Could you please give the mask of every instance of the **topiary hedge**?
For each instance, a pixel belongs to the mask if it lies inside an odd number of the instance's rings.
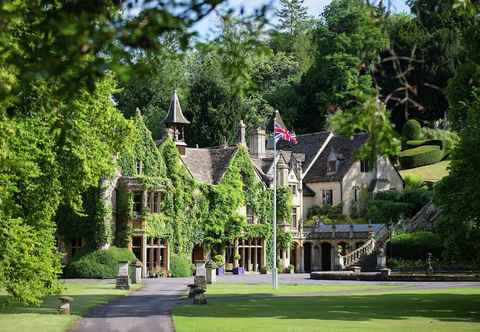
[[[432,139],[430,140],[410,140],[406,142],[406,149],[410,149],[422,146],[431,145],[436,146],[434,145],[441,147],[439,148],[444,149],[445,143],[441,140],[436,139]]]
[[[444,247],[441,239],[439,235],[428,231],[421,231],[421,232],[397,234],[393,237],[388,246],[388,253],[390,257],[400,259],[414,260],[425,259],[430,251],[435,258],[440,258]]]
[[[191,262],[189,258],[181,255],[176,254],[172,254],[170,258],[170,272],[172,277],[188,277],[192,276],[192,266]]]
[[[72,260],[64,269],[64,276],[68,278],[115,278],[118,274],[118,261],[127,261],[130,263],[136,261],[135,254],[126,248],[111,247],[108,249],[100,249],[76,256]]]
[[[402,129],[402,136],[404,141],[413,140],[418,140],[422,138],[422,128],[420,124],[417,120],[411,119],[406,122]]]
[[[415,168],[421,166],[428,165],[436,163],[440,161],[444,158],[445,154],[441,147],[437,145],[426,145],[415,148],[402,151],[399,155],[399,159],[402,169],[406,169]]]

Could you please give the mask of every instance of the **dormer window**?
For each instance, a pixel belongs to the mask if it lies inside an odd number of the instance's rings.
[[[364,173],[368,173],[370,171],[370,167],[369,162],[368,160],[361,160],[360,164],[361,172]]]
[[[137,160],[136,163],[136,171],[137,175],[139,175],[143,174],[143,162],[141,160]]]
[[[296,184],[292,184],[289,186],[292,194],[295,195],[296,195],[297,191],[297,186]]]
[[[336,173],[337,169],[337,162],[338,158],[333,148],[329,155],[327,161],[327,173],[331,174],[332,173]]]
[[[336,167],[337,163],[336,160],[330,160],[332,161],[328,161],[327,166],[327,172],[330,173],[335,173],[336,171]]]

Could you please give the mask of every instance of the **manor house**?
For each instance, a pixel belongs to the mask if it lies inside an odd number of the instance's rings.
[[[293,235],[293,241],[288,249],[279,249],[278,256],[281,266],[287,267],[293,265],[297,272],[345,268],[356,263],[375,249],[375,235],[382,234],[383,225],[354,224],[336,225],[323,224],[321,220],[307,220],[311,209],[326,206],[340,206],[344,215],[354,215],[359,213],[366,196],[379,191],[403,189],[403,181],[397,170],[387,158],[378,157],[377,167],[356,158],[356,154],[369,137],[365,133],[348,138],[326,131],[297,136],[297,145],[281,142],[277,145],[277,156],[274,160],[271,140],[267,128],[257,128],[247,133],[245,125],[240,123],[236,145],[225,145],[207,148],[189,147],[184,140],[184,130],[190,123],[183,113],[178,96],[174,92],[167,116],[164,121],[167,135],[174,140],[184,166],[197,181],[214,185],[220,182],[230,163],[240,148],[247,149],[258,180],[266,187],[272,187],[274,164],[276,164],[278,186],[291,188],[291,220],[278,220],[278,228]],[[160,189],[147,191],[135,177],[127,177],[120,174],[113,186],[121,183],[127,186],[133,195],[136,214],[131,222],[133,231],[130,247],[142,262],[145,276],[153,269],[169,269],[169,250],[167,241],[146,236],[140,213],[143,207],[154,213],[159,211],[162,194]],[[259,272],[265,269],[267,260],[265,238],[256,238],[247,240],[238,239],[224,250],[226,266],[240,266],[250,272]],[[192,253],[192,261],[206,258],[209,254],[202,245],[196,245]],[[249,206],[243,206],[240,212],[250,224],[257,223],[255,214]],[[283,124],[280,114],[276,112],[275,122]],[[113,191],[109,197],[114,207],[116,198]],[[161,139],[157,144],[164,144]]]

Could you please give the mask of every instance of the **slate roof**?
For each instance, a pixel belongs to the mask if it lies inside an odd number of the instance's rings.
[[[166,124],[190,124],[190,121],[189,121],[184,117],[176,91],[174,91],[167,115],[163,122]]]
[[[303,196],[312,197],[314,197],[316,195],[314,191],[306,184],[304,184],[303,187]]]
[[[306,134],[297,136],[298,144],[294,145],[281,141],[277,145],[278,150],[284,150],[291,151],[297,154],[304,154],[305,156],[303,167],[304,172],[306,170],[318,152],[329,136],[331,132],[326,131],[309,134]]]
[[[199,181],[211,184],[217,184],[224,174],[231,160],[238,148],[236,147],[210,148],[190,148],[186,147],[185,154],[181,156],[184,163],[194,177]]]
[[[368,134],[358,134],[351,139],[337,135],[333,136],[324,150],[317,159],[303,179],[307,183],[312,182],[331,182],[341,181],[356,160],[356,153],[368,138]],[[327,165],[328,157],[333,148],[336,155],[341,157],[341,158],[337,167],[337,171],[333,174],[327,173]]]

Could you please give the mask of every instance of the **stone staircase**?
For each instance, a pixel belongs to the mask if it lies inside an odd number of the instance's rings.
[[[375,271],[376,265],[376,252],[380,248],[384,249],[386,242],[391,238],[392,231],[389,227],[385,226],[379,230],[375,233],[372,233],[369,240],[365,244],[353,251],[344,255],[339,255],[338,260],[338,265],[344,270],[350,269],[354,266],[361,266],[363,271]]]

